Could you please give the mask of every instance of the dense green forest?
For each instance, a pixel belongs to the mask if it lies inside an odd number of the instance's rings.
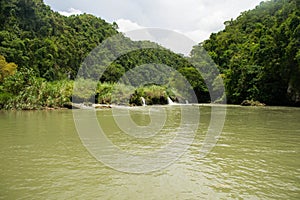
[[[89,101],[93,100],[97,103],[112,103],[111,92],[116,88],[117,82],[125,72],[137,66],[154,63],[148,66],[151,77],[158,77],[152,73],[161,73],[157,68],[158,64],[168,65],[177,70],[189,79],[193,78],[191,84],[201,102],[210,102],[209,93],[202,77],[186,58],[149,41],[133,41],[118,32],[116,23],[110,24],[99,18],[88,14],[74,15],[69,17],[63,16],[56,12],[52,11],[50,7],[44,4],[42,0],[1,0],[0,5],[0,21],[2,25],[0,29],[0,53],[2,62],[0,64],[0,108],[13,109],[37,109],[45,107],[60,107],[71,101],[73,81],[80,67],[88,69],[83,76],[90,80],[82,80],[82,90],[80,94],[73,95],[73,100],[77,102]],[[130,103],[140,105],[139,96],[144,95],[148,104],[166,103],[168,95],[174,100],[178,100],[172,91],[168,90],[169,85],[173,80],[165,75],[162,79],[170,80],[156,86],[157,80],[153,80],[153,85],[144,86],[135,84],[140,80],[148,77],[133,77],[132,81],[136,88],[131,95]],[[101,54],[101,65],[94,63],[87,67],[84,61],[91,51],[106,39],[118,35],[119,40],[114,42],[114,46],[104,50],[108,50],[107,54],[99,53],[95,58],[89,56],[90,60],[98,61]],[[93,76],[104,67],[108,67],[97,84],[96,91],[89,92],[88,86],[92,84]],[[121,56],[112,63],[108,63],[111,54],[126,50],[126,48],[140,49]],[[129,95],[123,91],[119,94]],[[123,90],[127,90],[124,86],[120,86]]]
[[[66,17],[52,11],[49,6],[45,5],[42,0],[1,0],[0,5],[0,20],[1,24],[0,31],[0,54],[6,58],[9,62],[14,62],[21,68],[29,68],[33,69],[38,77],[46,78],[49,81],[62,79],[68,76],[75,76],[80,64],[88,53],[95,47],[105,39],[110,36],[117,33],[115,25],[107,23],[103,20],[92,15],[86,14],[75,16]]]
[[[198,45],[207,50],[212,58],[217,64],[224,80],[228,102],[240,104],[245,99],[251,100],[251,99],[260,101],[269,105],[300,105],[300,17],[299,0],[273,0],[260,3],[254,10],[244,12],[235,20],[225,21],[226,28],[223,31],[211,34],[210,39]]]
[[[110,24],[99,18],[89,14],[74,15],[67,17],[55,12],[41,0],[0,0],[0,108],[11,109],[38,109],[46,107],[61,107],[69,104],[73,96],[73,102],[119,103],[128,99],[131,105],[141,105],[140,97],[144,96],[148,104],[165,104],[169,96],[174,100],[180,101],[182,96],[169,88],[174,86],[180,88],[181,83],[174,74],[169,75],[158,66],[161,64],[170,66],[184,76],[189,82],[196,96],[198,102],[222,102],[226,99],[222,92],[222,78],[224,81],[228,103],[240,104],[244,100],[260,101],[269,105],[300,105],[300,41],[300,17],[298,0],[275,0],[263,2],[253,10],[244,12],[235,20],[225,21],[225,30],[211,34],[209,39],[194,47],[189,58],[179,55],[154,43],[146,41],[133,41],[118,32],[116,23]],[[147,65],[148,72],[139,74],[130,78],[130,86],[118,82],[123,75],[135,67]],[[80,93],[73,92],[73,83],[81,66],[84,70],[82,76],[89,80],[81,80]],[[100,43],[113,36],[118,39],[107,49],[95,49]],[[110,64],[109,60],[118,52],[126,51],[127,48],[140,49],[120,56]],[[140,85],[138,80],[146,80],[150,77],[153,84]],[[211,68],[213,61],[217,64],[220,74]],[[96,75],[105,68],[106,69],[100,78]],[[96,91],[89,91],[89,88],[96,84]],[[195,66],[201,70],[201,74],[196,70]],[[206,50],[212,59],[206,56]],[[105,56],[100,58],[95,54]],[[107,50],[108,53],[98,52]],[[90,62],[84,62],[86,58]],[[93,54],[88,54],[93,50]]]

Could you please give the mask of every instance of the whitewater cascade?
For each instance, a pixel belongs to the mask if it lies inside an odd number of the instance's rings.
[[[169,96],[168,98],[167,96],[167,100],[169,105],[173,105],[174,103]]]
[[[143,96],[142,98],[141,96],[142,106],[146,106],[145,98]]]

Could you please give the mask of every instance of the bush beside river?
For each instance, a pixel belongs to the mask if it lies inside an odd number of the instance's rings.
[[[32,110],[69,107],[72,101],[76,103],[94,103],[105,104],[128,105],[134,105],[138,106],[142,105],[141,97],[144,97],[147,105],[160,104],[168,104],[167,98],[169,97],[173,100],[177,100],[174,92],[167,88],[167,86],[152,85],[136,87],[123,85],[124,84],[110,83],[96,83],[95,90],[91,90],[94,82],[87,80],[80,80],[76,81],[79,92],[73,91],[74,84],[75,82],[71,80],[63,80],[51,82],[46,81],[45,79],[36,77],[32,70],[21,70],[23,71],[18,71],[4,79],[0,87],[0,109]]]

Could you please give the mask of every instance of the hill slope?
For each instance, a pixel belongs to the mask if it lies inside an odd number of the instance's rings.
[[[13,109],[39,109],[45,107],[60,107],[70,100],[72,89],[72,80],[76,77],[79,67],[83,69],[83,77],[101,82],[96,94],[86,97],[87,91],[80,91],[84,95],[76,97],[82,102],[97,97],[97,101],[108,103],[105,96],[109,96],[107,88],[112,88],[126,72],[138,66],[143,65],[147,67],[147,73],[142,71],[139,75],[130,77],[130,82],[140,91],[135,91],[136,100],[140,101],[139,95],[144,95],[146,90],[148,95],[143,97],[152,102],[166,103],[166,95],[172,97],[170,92],[165,91],[172,84],[179,89],[183,87],[181,82],[177,79],[176,74],[165,73],[171,70],[161,70],[160,64],[169,66],[178,71],[189,81],[197,97],[199,102],[209,102],[210,98],[206,84],[201,76],[188,59],[156,44],[148,41],[133,41],[121,34],[117,34],[116,24],[110,24],[101,19],[89,14],[85,14],[67,17],[51,10],[49,6],[45,5],[42,0],[0,0],[0,7],[0,59],[0,108]],[[127,52],[128,48],[136,50],[120,56],[111,63],[111,59],[121,51]],[[101,43],[108,43],[107,49],[95,48]],[[143,90],[141,80],[149,81]],[[99,81],[97,75],[105,69]],[[157,94],[158,101],[152,95]],[[89,62],[83,62],[86,57]],[[205,61],[200,65],[207,65]],[[112,42],[113,37],[117,40]]]
[[[249,99],[257,100],[272,105],[300,105],[300,12],[298,0],[270,0],[272,1],[263,2],[253,10],[243,12],[236,20],[232,20],[225,22],[226,28],[222,32],[211,34],[210,39],[199,45],[206,49],[217,64],[225,80],[227,93],[227,97],[230,103],[241,103],[244,99]]]
[[[60,79],[69,75],[74,76],[83,58],[96,46],[105,39],[117,33],[115,24],[110,24],[99,18],[92,15],[86,14],[75,16],[65,17],[56,12],[52,11],[49,6],[45,5],[42,0],[1,0],[0,5],[0,55],[3,55],[7,61],[16,63],[20,67],[30,68],[34,69],[38,76],[51,80]]]

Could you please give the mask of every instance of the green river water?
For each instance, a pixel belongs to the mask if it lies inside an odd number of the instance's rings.
[[[124,172],[110,168],[93,157],[83,144],[75,127],[72,110],[38,111],[0,111],[0,160],[0,199],[173,199],[288,199],[300,199],[300,109],[284,107],[247,107],[231,106],[227,107],[226,119],[222,133],[218,139],[218,143],[206,157],[202,158],[198,155],[211,118],[211,106],[195,106],[194,110],[200,108],[200,121],[194,140],[177,160],[165,168],[152,172],[137,174]],[[167,110],[168,116],[164,132],[155,135],[151,138],[135,138],[127,134],[123,134],[113,120],[111,110],[107,109],[96,111],[97,118],[108,138],[123,151],[140,154],[145,154],[165,145],[174,137],[168,133],[177,128],[180,120],[180,111],[178,107],[171,108],[167,106],[156,108]],[[130,112],[132,120],[143,127],[151,122],[146,112],[149,106]]]

